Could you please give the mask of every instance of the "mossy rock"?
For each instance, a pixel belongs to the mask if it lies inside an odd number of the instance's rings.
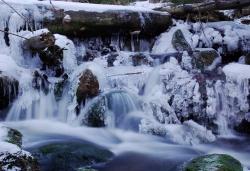
[[[55,142],[31,149],[30,151],[38,160],[42,167],[42,170],[51,171],[59,170],[62,171],[74,171],[84,167],[87,166],[97,163],[102,163],[108,161],[113,155],[113,153],[106,149],[96,145],[78,141],[65,141],[63,142]]]
[[[181,30],[179,28],[173,35],[172,40],[172,44],[174,48],[178,51],[184,51],[191,52],[192,50],[191,46],[189,44],[185,38],[185,37]]]
[[[193,54],[194,58],[193,59],[194,65],[199,69],[204,70],[208,67],[212,65],[215,59],[219,57],[219,55],[217,51],[213,49],[207,48],[199,48],[201,49],[196,49],[196,50]]]
[[[211,154],[209,155],[198,157],[189,162],[185,168],[184,171],[243,171],[243,168],[240,162],[234,158],[228,155],[224,154]]]
[[[10,143],[13,144],[14,144],[20,147],[22,146],[22,135],[18,130],[10,128],[7,128],[8,134],[7,132],[7,137],[5,141]]]
[[[97,102],[92,105],[89,109],[86,115],[86,117],[83,121],[83,125],[84,124],[91,127],[105,127],[105,115],[106,111],[105,102],[105,97],[101,97],[101,98],[97,100]]]

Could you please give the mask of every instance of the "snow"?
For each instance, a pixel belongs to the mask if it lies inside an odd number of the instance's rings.
[[[72,72],[75,68],[77,65],[76,55],[76,51],[74,43],[69,39],[65,36],[59,35],[60,34],[55,34],[55,38],[56,40],[55,45],[57,45],[61,48],[64,49],[63,52],[63,65],[64,69],[68,72]]]
[[[149,8],[138,6],[132,6],[112,5],[97,4],[83,3],[71,2],[57,1],[53,1],[53,6],[56,8],[64,9],[66,11],[70,11],[68,10],[75,11],[79,11],[98,12],[103,13],[101,12],[112,11],[131,11],[142,12],[159,13],[168,15],[167,13],[154,11]],[[7,0],[5,1],[12,4],[21,5],[38,5],[36,6],[43,5],[50,6],[51,8],[51,5],[49,1],[29,0],[24,0],[20,1],[14,0]],[[0,3],[1,5],[1,1]]]
[[[8,139],[7,135],[8,137],[8,128],[6,127],[1,123],[0,126],[0,153],[5,153],[7,152],[13,154],[21,151],[21,150],[17,145],[6,142],[7,138]],[[24,153],[29,154],[29,153],[22,151],[22,153]],[[0,159],[1,160],[3,156],[1,156]]]
[[[192,40],[192,35],[188,30],[190,26],[188,24],[184,23],[175,23],[178,25],[173,27],[172,28],[164,33],[162,33],[156,41],[152,49],[152,53],[154,54],[158,54],[173,53],[177,52],[177,50],[173,47],[172,43],[172,39],[173,35],[176,31],[180,29],[182,32],[187,42],[193,47],[194,44],[198,44],[196,42],[196,40]]]
[[[237,79],[237,78],[244,79],[249,79],[250,77],[250,66],[248,65],[236,63],[231,63],[223,67],[223,71],[226,75],[227,76]]]
[[[151,3],[148,1],[137,1],[135,2],[134,2],[130,4],[131,6],[140,7],[151,9],[154,9],[162,7],[166,5],[167,4],[159,3]]]
[[[187,121],[182,124],[174,124],[162,125],[155,123],[153,123],[147,120],[142,120],[142,122],[140,126],[140,131],[143,133],[158,135],[168,138],[172,141],[179,144],[192,145],[196,145],[196,144],[212,142],[216,140],[216,138],[212,133],[210,130],[208,130],[204,127],[198,124],[193,121]]]
[[[3,74],[7,76],[10,76],[15,78],[19,78],[19,76],[17,76],[21,73],[18,73],[22,70],[21,69],[12,58],[12,57],[5,55],[1,55],[0,53],[0,70],[2,73]]]

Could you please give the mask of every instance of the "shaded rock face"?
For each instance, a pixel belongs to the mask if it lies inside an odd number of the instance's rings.
[[[49,33],[43,33],[40,35],[32,37],[27,40],[25,40],[23,45],[24,49],[29,50],[34,54],[38,54],[39,57],[43,64],[43,68],[41,69],[49,69],[53,71],[54,71],[54,75],[57,77],[61,76],[63,74],[64,70],[62,62],[63,58],[63,50],[65,49],[58,47],[60,46],[55,45],[55,37],[52,33],[48,32]]]
[[[197,50],[193,53],[194,59],[193,61],[196,67],[197,68],[203,70],[212,65],[215,59],[219,57],[219,55],[216,50],[212,49],[201,49]]]
[[[96,145],[86,143],[78,141],[74,141],[70,140],[72,141],[60,142],[53,142],[49,144],[41,145],[40,146],[30,150],[33,155],[37,157],[38,160],[42,167],[42,169],[40,170],[47,171],[74,171],[86,166],[98,163],[106,162],[107,161],[113,156],[112,152],[111,152],[104,148],[100,147]]]
[[[0,110],[2,110],[8,107],[11,102],[17,97],[18,93],[19,85],[18,81],[12,78],[10,78],[6,76],[1,76],[0,74]]]
[[[40,169],[37,160],[31,156],[26,154],[22,153],[22,151],[12,154],[8,152],[1,152],[0,155],[1,160],[0,161],[0,168],[4,169],[3,170],[3,171],[12,170],[31,171],[40,171]]]
[[[210,155],[209,155],[198,157],[194,159],[190,162],[187,165],[184,170],[187,171],[196,171],[200,170],[205,171],[243,171],[243,168],[240,162],[234,158],[228,155],[222,154],[212,154]]]
[[[249,65],[250,65],[250,53],[248,53],[245,57],[245,63]]]
[[[53,70],[55,72],[55,76],[58,77],[62,75],[64,71],[63,64],[62,65],[63,55],[63,49],[56,45],[54,45],[44,49],[46,50],[39,51],[39,56],[41,60],[43,63],[43,69],[47,69],[46,68]]]
[[[235,130],[242,133],[250,134],[250,121],[246,119],[243,119],[236,127],[235,125]]]
[[[172,40],[172,44],[174,48],[178,51],[187,51],[189,53],[193,52],[192,51],[192,49],[188,42],[186,40],[181,30],[178,29],[173,35]]]
[[[99,91],[99,83],[97,77],[93,74],[91,70],[87,69],[82,73],[82,74],[79,80],[78,89],[77,87],[76,95],[78,104],[82,104],[81,103],[85,104],[85,100],[88,98],[92,98],[98,95]]]

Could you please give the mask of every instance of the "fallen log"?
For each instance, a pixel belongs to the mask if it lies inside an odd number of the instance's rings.
[[[186,15],[190,13],[209,13],[218,10],[238,9],[248,6],[250,6],[250,1],[248,0],[216,0],[207,2],[190,4],[177,5],[173,5],[169,7],[163,7],[155,9],[156,10],[161,11],[165,11],[170,13],[171,15],[176,16]]]
[[[165,12],[160,12],[145,8],[132,6],[110,5],[95,4],[71,2],[54,1],[52,6],[49,1],[43,1],[35,0],[30,3],[21,1],[5,0],[14,9],[20,9],[19,13],[26,17],[30,17],[30,21],[34,21],[30,27],[37,28],[35,24],[39,25],[42,24],[42,27],[46,27],[53,33],[57,33],[69,36],[80,37],[107,36],[105,35],[111,36],[117,33],[130,36],[130,33],[138,32],[140,35],[152,37],[156,36],[168,29],[172,22],[171,16]],[[6,4],[0,2],[0,7],[5,8]]]

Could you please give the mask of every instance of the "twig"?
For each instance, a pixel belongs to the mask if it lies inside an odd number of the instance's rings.
[[[50,3],[54,11],[57,11],[55,7],[52,2],[52,0],[49,0]]]
[[[133,73],[126,73],[122,74],[110,75],[108,77],[118,76],[122,76],[131,75],[142,74],[144,72],[137,72]]]
[[[13,35],[27,40],[29,39],[27,38],[14,33],[9,33],[11,32],[5,31],[0,29],[0,33],[1,32]]]
[[[30,25],[30,23],[29,19],[28,19],[23,15],[21,14],[13,7],[4,0],[0,0],[9,7],[16,13],[26,22],[27,22],[27,23],[33,33],[33,29]]]

